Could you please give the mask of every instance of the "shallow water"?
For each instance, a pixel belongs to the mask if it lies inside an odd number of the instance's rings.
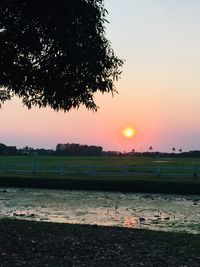
[[[181,231],[192,233],[200,233],[200,196],[182,195],[149,194],[139,193],[119,193],[107,192],[85,191],[52,190],[42,189],[36,189],[0,188],[0,217],[8,217],[31,220],[70,223],[94,224],[101,225],[148,229],[168,231]]]

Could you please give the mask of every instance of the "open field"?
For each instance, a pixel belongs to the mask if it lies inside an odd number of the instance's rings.
[[[159,166],[178,167],[191,167],[195,165],[200,165],[200,158],[191,158],[175,157],[177,156],[167,158],[163,157],[105,157],[79,157],[73,156],[75,157],[59,156],[0,156],[0,165],[4,163],[13,164],[20,164],[24,163],[29,164],[35,163],[33,164],[59,165],[63,164],[67,166],[89,166],[93,165],[100,166],[104,165],[109,166],[134,166],[132,165],[141,166],[154,166],[161,165]]]
[[[200,158],[191,158],[171,157],[167,158],[159,157],[81,157],[37,156],[29,156],[7,157],[0,157],[0,164],[1,168],[0,177],[0,186],[13,186],[32,187],[72,189],[103,190],[126,191],[158,192],[169,193],[191,193],[196,194],[200,193]]]
[[[77,225],[42,223],[6,219],[0,221],[0,243],[1,267],[14,266],[72,266],[76,267],[91,266],[118,266],[122,267],[133,266],[185,266],[192,267],[199,266],[200,260],[200,236],[198,235],[179,233],[161,232],[111,227],[100,227],[84,225]]]

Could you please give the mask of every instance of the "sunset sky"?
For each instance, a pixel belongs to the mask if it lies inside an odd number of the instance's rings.
[[[200,18],[199,14],[200,8],[200,0],[105,0],[105,6],[109,13],[107,18],[110,23],[107,27],[106,34],[119,58],[125,59],[121,80],[116,83],[116,88],[119,94],[113,96],[96,94],[96,103],[100,108],[96,114],[82,107],[78,110],[74,110],[67,113],[53,111],[48,108],[44,109],[33,108],[29,110],[21,104],[19,99],[14,99],[5,103],[0,111],[0,142],[9,145],[15,145],[19,148],[27,145],[34,147],[55,148],[57,143],[76,143],[103,146],[104,150],[112,150],[129,151],[133,149],[137,151],[146,151],[151,145],[155,151],[171,151],[173,147],[186,151],[196,149],[200,150]],[[122,134],[124,127],[133,127],[137,133],[131,138],[127,138]]]

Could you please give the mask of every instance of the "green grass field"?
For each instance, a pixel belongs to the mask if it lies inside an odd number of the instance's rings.
[[[154,166],[161,165],[159,166],[178,167],[190,167],[196,165],[200,166],[200,158],[193,158],[171,157],[167,158],[161,157],[78,157],[56,156],[0,156],[0,164],[6,163],[11,164],[33,164],[31,163],[38,164],[54,165],[59,164],[57,165],[63,164],[67,166],[88,166],[93,165],[100,166],[104,165],[111,166],[136,166],[134,165],[141,166]]]
[[[81,157],[47,156],[0,156],[0,186],[18,186],[39,187],[58,188],[81,189],[91,189],[129,191],[141,191],[141,190],[161,192],[190,193],[200,193],[200,169],[199,170],[199,177],[194,177],[194,166],[200,168],[200,162],[200,158],[189,158],[171,157],[167,158],[161,157]],[[161,169],[160,177],[158,171],[158,165]],[[63,167],[65,172],[61,171]],[[6,163],[6,169],[4,168]],[[44,170],[49,172],[43,172]]]
[[[88,172],[94,173],[97,172],[113,172],[115,175],[109,178],[116,179],[135,179],[135,176],[127,175],[128,172],[153,174],[145,177],[141,175],[144,179],[152,178],[158,178],[156,167],[160,166],[162,174],[175,172],[188,174],[188,177],[181,176],[181,179],[190,180],[193,172],[193,167],[196,166],[200,168],[200,158],[185,158],[173,157],[169,158],[149,157],[81,157],[47,156],[18,156],[14,157],[10,156],[0,156],[0,164],[1,174],[5,175],[5,171],[3,174],[3,166],[5,163],[8,169],[9,170],[17,169],[18,170],[31,170],[33,164],[36,166],[36,177],[52,177],[56,178],[60,177],[62,165],[67,174],[63,177],[68,178],[68,172]],[[28,173],[18,173],[19,176],[27,176],[33,174],[26,172]],[[49,173],[43,173],[37,172],[39,170],[49,170]],[[85,179],[85,175],[76,175],[72,178],[76,177]],[[92,179],[97,178],[97,175],[93,175]],[[173,177],[173,179],[180,179],[178,175],[177,177]],[[120,174],[116,176],[117,171]],[[167,179],[171,179],[171,177],[167,177]],[[57,173],[55,176],[54,171]],[[10,175],[8,171],[7,175]]]

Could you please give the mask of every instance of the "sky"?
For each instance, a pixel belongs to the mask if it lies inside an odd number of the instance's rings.
[[[67,113],[61,111],[56,112],[47,108],[33,108],[29,110],[21,104],[20,100],[16,98],[5,103],[0,111],[0,142],[9,145],[15,145],[19,148],[26,146],[55,149],[57,143],[76,143],[102,146],[104,150],[127,151],[147,151],[151,145],[154,151],[172,151],[172,147],[186,151],[200,149],[200,18],[199,14],[200,6],[200,0],[105,0],[105,6],[108,11],[107,18],[109,22],[106,26],[106,35],[118,57],[125,60],[120,80],[116,84],[116,89],[118,93],[113,96],[109,94],[98,94],[94,97],[99,108],[97,113],[89,111],[82,107],[78,110],[73,110]],[[134,128],[137,134],[132,138],[125,138],[122,134],[123,129],[128,126]]]

